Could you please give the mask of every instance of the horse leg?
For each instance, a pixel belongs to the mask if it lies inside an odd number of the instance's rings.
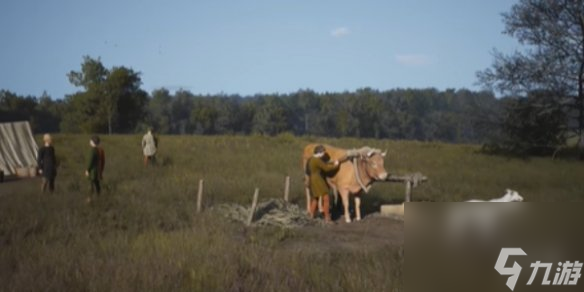
[[[333,198],[330,199],[333,200],[332,205],[333,206],[331,216],[333,216],[332,214],[333,212],[335,217],[336,216],[338,209],[339,194],[336,186],[332,186]]]
[[[349,211],[349,191],[344,189],[343,189],[339,191],[342,201],[344,210],[344,214],[346,223],[350,223],[351,221],[351,219]]]
[[[361,220],[361,208],[360,210],[361,200],[360,195],[355,195],[354,202],[355,200],[355,205],[356,219],[354,220],[359,221]]]

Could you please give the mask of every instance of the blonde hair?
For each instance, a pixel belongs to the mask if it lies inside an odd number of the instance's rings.
[[[43,141],[47,143],[51,143],[52,142],[52,138],[50,134],[47,133],[43,135]]]

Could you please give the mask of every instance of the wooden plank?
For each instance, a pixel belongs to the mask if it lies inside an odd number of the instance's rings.
[[[415,179],[416,174],[411,174],[409,175],[401,175],[403,176],[395,175],[389,175],[386,181],[391,182],[397,182],[414,181]],[[426,176],[419,174],[417,174],[418,178],[417,181],[420,182],[425,182],[428,180]]]
[[[401,175],[389,175],[385,181],[392,182],[405,182],[405,202],[410,202],[412,199],[412,189],[416,187],[420,184],[427,181],[427,177],[419,173],[413,173],[415,174]]]
[[[380,214],[384,216],[389,216],[398,215],[403,216],[404,214],[404,204],[386,204],[380,206]]]

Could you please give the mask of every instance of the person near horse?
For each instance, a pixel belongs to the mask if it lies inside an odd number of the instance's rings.
[[[323,211],[325,220],[327,223],[331,223],[330,208],[329,186],[326,181],[326,174],[335,170],[338,169],[340,163],[347,161],[346,157],[339,160],[335,160],[329,163],[330,157],[327,153],[324,146],[318,145],[314,150],[313,157],[307,162],[306,171],[309,176],[309,187],[311,195],[309,214],[311,218],[315,217],[318,205],[319,198],[321,198],[323,203]]]

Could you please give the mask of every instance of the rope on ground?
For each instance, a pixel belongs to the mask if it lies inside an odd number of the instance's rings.
[[[276,226],[288,228],[292,228],[322,224],[321,220],[314,220],[309,218],[304,210],[300,209],[298,205],[287,202],[282,199],[270,199],[259,203],[258,203],[252,224],[252,226]],[[245,223],[249,215],[251,206],[244,206],[237,204],[223,204],[212,207],[212,210],[220,214],[229,219],[243,223]]]

